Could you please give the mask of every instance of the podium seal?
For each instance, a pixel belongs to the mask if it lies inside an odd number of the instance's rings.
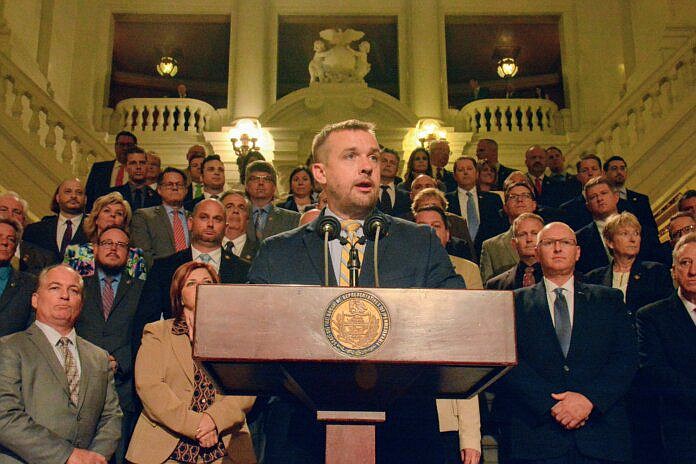
[[[350,291],[340,295],[331,301],[325,312],[323,323],[325,335],[332,347],[341,353],[353,357],[363,357],[381,347],[385,340],[390,328],[390,318],[386,307],[380,299],[366,291]]]

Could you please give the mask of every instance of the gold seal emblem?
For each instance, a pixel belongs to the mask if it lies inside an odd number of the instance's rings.
[[[324,321],[324,330],[329,342],[335,349],[344,354],[355,357],[362,357],[376,350],[384,343],[390,327],[390,321],[388,312],[384,304],[375,296],[365,291],[352,291],[341,294],[332,301],[325,312]]]

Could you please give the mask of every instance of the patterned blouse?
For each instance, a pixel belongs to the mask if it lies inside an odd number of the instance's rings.
[[[210,463],[225,457],[225,448],[220,436],[218,436],[218,441],[213,447],[205,448],[201,447],[197,440],[193,440],[187,437],[182,437],[174,450],[168,459],[183,463],[199,463],[199,458],[205,463]],[[215,401],[216,391],[215,387],[199,364],[194,361],[194,382],[195,382],[191,408],[194,412],[202,412],[208,409]],[[177,335],[184,335],[188,337],[188,327],[185,320],[182,318],[174,321],[172,328],[172,334]]]
[[[95,274],[95,263],[94,252],[92,242],[80,245],[69,245],[66,249],[64,259],[64,263],[75,269],[81,276],[87,277]],[[146,281],[146,265],[142,249],[138,248],[130,248],[126,265],[126,271],[131,277]]]

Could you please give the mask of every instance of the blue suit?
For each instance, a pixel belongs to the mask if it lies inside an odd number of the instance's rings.
[[[630,429],[624,399],[636,371],[638,362],[637,342],[620,291],[594,285],[581,284],[576,279],[574,289],[574,311],[571,340],[568,355],[564,358],[551,318],[544,281],[532,287],[516,290],[515,294],[518,365],[497,383],[493,411],[500,425],[500,438],[501,452],[510,459],[543,460],[561,457],[574,451],[593,459],[619,461],[631,460]],[[551,416],[550,409],[557,403],[550,394],[574,391],[585,396],[595,405],[585,426],[571,431],[566,430]]]
[[[381,287],[400,288],[464,288],[464,281],[455,272],[447,253],[431,228],[386,215],[389,225],[389,235],[379,241],[379,279]],[[255,409],[249,416],[258,459],[266,464],[284,463],[324,463],[324,426],[316,423],[313,412],[292,398],[272,398],[258,401]],[[322,285],[324,277],[323,241],[316,232],[320,217],[305,226],[276,235],[263,241],[249,273],[250,284],[287,284]],[[438,443],[439,435],[434,398],[415,398],[404,395],[387,412],[388,422],[377,428],[378,462],[418,463],[423,464],[444,462],[439,446],[423,446],[423,443]],[[359,281],[361,287],[375,287],[375,280],[373,261],[374,241],[367,241]],[[331,286],[337,286],[334,269],[330,267],[329,278]]]

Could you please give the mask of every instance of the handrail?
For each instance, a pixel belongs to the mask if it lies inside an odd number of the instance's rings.
[[[119,102],[116,106],[113,117],[118,118],[118,127],[125,130],[163,133],[164,132],[193,132],[200,133],[210,129],[209,125],[216,111],[212,106],[203,101],[190,98],[129,98]]]
[[[13,117],[21,131],[47,149],[50,154],[72,174],[81,177],[85,176],[92,161],[100,159],[107,159],[113,156],[106,144],[75,121],[72,116],[59,105],[48,92],[40,87],[4,54],[0,52],[0,108]]]
[[[635,89],[623,97],[611,111],[606,114],[597,125],[566,153],[566,158],[577,157],[587,153],[595,153],[601,156],[613,153],[628,153],[632,147],[643,139],[646,134],[654,129],[659,121],[664,119],[683,102],[685,98],[693,94],[696,77],[696,34],[693,34],[678,50]]]
[[[533,98],[527,99],[486,99],[476,100],[465,105],[459,112],[459,117],[463,118],[465,131],[477,133],[537,133],[542,132],[550,134],[555,134],[562,131],[561,115],[556,104],[550,100]]]

